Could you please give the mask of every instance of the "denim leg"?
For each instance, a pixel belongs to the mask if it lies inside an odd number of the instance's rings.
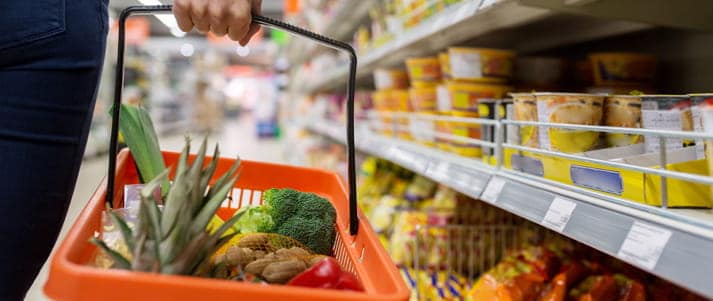
[[[0,4],[0,300],[21,300],[49,254],[60,230],[73,192],[89,129],[105,50],[107,25],[107,0],[2,0]]]

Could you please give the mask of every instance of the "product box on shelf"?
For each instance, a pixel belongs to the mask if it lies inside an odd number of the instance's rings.
[[[661,176],[650,174],[628,169],[571,159],[527,152],[521,152],[511,149],[505,149],[505,159],[503,163],[505,167],[571,185],[589,189],[644,204],[655,206],[662,206],[661,188]],[[713,197],[708,185],[670,178],[667,181],[668,195],[667,193],[667,207],[682,207],[713,208]],[[584,157],[621,163],[643,167],[658,168],[659,153],[645,153],[643,144],[636,144],[627,146],[585,152],[578,154]],[[708,165],[705,160],[696,160],[696,151],[694,146],[666,152],[667,161],[666,170],[699,175],[709,175]]]

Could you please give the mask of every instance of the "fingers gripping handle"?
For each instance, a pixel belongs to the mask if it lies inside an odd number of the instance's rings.
[[[349,208],[350,234],[357,235],[359,222],[357,212],[356,173],[354,127],[354,100],[357,60],[355,51],[349,44],[326,37],[286,23],[259,15],[252,15],[252,22],[289,32],[296,35],[308,38],[319,43],[324,46],[349,53],[350,62],[347,86],[347,133]],[[119,26],[117,60],[115,80],[114,98],[112,112],[112,121],[110,139],[107,197],[107,202],[113,207],[116,170],[116,158],[118,151],[118,126],[123,87],[125,39],[125,29],[126,19],[133,15],[140,15],[164,13],[170,13],[173,5],[158,5],[156,6],[131,6],[122,11],[119,20]]]

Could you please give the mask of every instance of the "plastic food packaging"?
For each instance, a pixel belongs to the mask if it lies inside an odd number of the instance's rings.
[[[406,64],[408,72],[409,79],[412,83],[416,81],[433,82],[437,82],[441,80],[441,68],[437,57],[425,57],[423,58],[410,58],[406,60]]]
[[[656,73],[656,59],[654,56],[637,53],[623,53],[608,52],[604,53],[593,53],[588,56],[592,66],[594,77],[594,84],[598,86],[609,85],[614,85],[649,84],[654,81]]]
[[[702,128],[705,133],[713,133],[713,103],[708,103],[701,105],[700,110]],[[706,140],[705,143],[705,156],[708,162],[709,174],[713,177],[713,140]],[[713,186],[711,186],[711,191],[713,194]]]
[[[694,131],[694,120],[693,111],[691,108],[693,103],[688,95],[641,95],[642,109],[642,127],[648,129],[672,130],[677,131]],[[666,148],[670,150],[675,149],[679,149],[694,144],[694,141],[677,138],[666,138]],[[646,135],[644,138],[646,152],[655,152],[659,150],[660,146],[658,137]]]
[[[600,125],[602,120],[604,96],[600,95],[573,93],[535,93],[537,105],[537,115],[540,122],[573,124],[586,125]],[[551,128],[539,127],[539,140],[540,146],[544,149],[559,151],[567,153],[576,153],[591,150],[597,147],[599,140],[599,132],[593,131],[571,130],[556,128]]]
[[[457,111],[469,113],[478,113],[478,100],[486,98],[492,99],[501,98],[508,92],[512,91],[512,87],[501,85],[483,84],[455,81],[449,81],[446,84],[450,97],[453,111]]]
[[[437,98],[436,89],[435,85],[430,87],[425,87],[421,88],[413,87],[409,89],[409,93],[411,104],[411,106],[415,112],[426,112],[431,113],[437,111]]]
[[[531,93],[510,93],[510,95],[513,99],[514,120],[519,121],[538,121],[536,97]],[[539,147],[539,132],[537,126],[520,126],[519,129],[520,144],[529,147]]]
[[[476,123],[458,122],[451,122],[450,127],[451,135],[466,138],[477,139],[481,139],[481,130],[480,125]],[[455,141],[451,140],[450,142],[452,151],[462,156],[471,157],[481,157],[481,150],[480,146],[470,143]],[[477,113],[473,113],[453,111],[451,115],[455,117],[476,118],[480,117]]]
[[[448,52],[443,52],[439,53],[438,58],[441,70],[442,78],[444,79],[448,79],[452,78],[450,62],[449,56]]]
[[[495,49],[458,47],[450,47],[448,51],[452,79],[474,81],[486,83],[505,83],[512,77],[515,53],[511,51]]]
[[[632,95],[613,95],[606,97],[604,104],[604,120],[603,124],[607,126],[618,127],[641,128],[641,97]],[[613,147],[624,146],[643,142],[643,137],[640,135],[617,133],[606,133],[605,135],[608,146]]]
[[[375,86],[377,90],[388,89],[406,89],[408,86],[408,77],[405,71],[397,69],[376,69],[374,72],[374,80]]]

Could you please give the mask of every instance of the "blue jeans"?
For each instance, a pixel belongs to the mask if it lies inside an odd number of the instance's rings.
[[[0,0],[0,300],[21,300],[51,251],[61,227],[73,192],[89,130],[106,45],[108,0]]]

